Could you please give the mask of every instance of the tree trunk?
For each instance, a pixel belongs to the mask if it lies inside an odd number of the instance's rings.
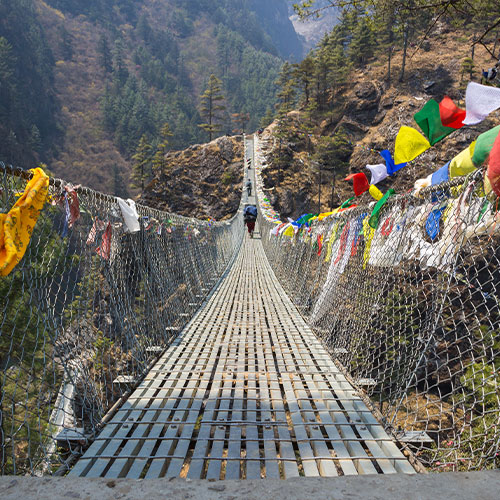
[[[212,97],[211,95],[209,102],[209,142],[213,141],[212,140],[212,133],[213,135],[212,128]]]
[[[401,72],[399,78],[399,82],[403,82],[404,78],[406,61],[407,51],[409,30],[409,26],[408,23],[406,23],[404,31],[403,53]]]
[[[319,176],[318,195],[318,214],[321,213],[321,193],[322,175],[322,166],[320,162],[319,167]]]
[[[331,194],[330,207],[332,211],[334,208],[334,201],[335,187],[336,179],[335,170],[333,173],[332,185]]]
[[[471,50],[471,57],[472,63],[470,69],[470,80],[472,80],[473,76],[473,65],[475,50],[475,46],[473,43]],[[475,38],[474,36],[474,40],[475,42]]]

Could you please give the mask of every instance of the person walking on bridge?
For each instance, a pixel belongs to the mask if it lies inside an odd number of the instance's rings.
[[[244,217],[244,221],[247,227],[250,238],[253,238],[253,232],[254,232],[257,215],[257,207],[254,205],[246,205],[244,209],[243,215]]]
[[[252,183],[250,179],[248,179],[246,183],[247,193],[248,191],[248,196],[251,196],[252,190]]]

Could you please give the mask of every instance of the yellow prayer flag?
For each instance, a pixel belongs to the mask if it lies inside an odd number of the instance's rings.
[[[333,210],[332,212],[328,212],[319,214],[318,218],[317,216],[318,221],[322,221],[325,218],[329,216],[334,214]]]
[[[370,215],[367,215],[363,221],[363,231],[365,242],[365,247],[363,257],[363,269],[365,269],[369,261],[371,249],[372,242],[375,235],[375,229],[369,225]]]
[[[370,185],[369,191],[370,195],[376,200],[378,201],[383,198],[383,194],[374,184]]]
[[[48,194],[49,182],[49,177],[39,168],[32,170],[33,174],[32,178],[27,184],[24,192],[7,214],[0,214],[0,275],[7,276],[12,270],[22,259],[28,246],[31,236],[40,212],[44,205]]]
[[[476,170],[476,167],[472,161],[472,157],[475,149],[476,141],[474,141],[470,146],[465,149],[451,160],[450,165],[450,178],[460,176],[466,175]]]
[[[412,127],[402,126],[396,138],[394,161],[396,165],[409,162],[417,157],[431,147],[430,143],[422,134]]]

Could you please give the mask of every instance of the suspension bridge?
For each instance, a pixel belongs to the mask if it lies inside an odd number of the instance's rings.
[[[230,221],[215,223],[177,216],[137,205],[141,230],[130,234],[122,220],[118,199],[79,187],[81,218],[68,236],[66,222],[55,205],[44,209],[20,268],[2,282],[1,430],[2,474],[67,474],[71,478],[174,478],[215,480],[397,474],[412,475],[427,468],[456,471],[481,469],[495,464],[498,456],[498,358],[497,245],[494,210],[473,194],[478,178],[465,179],[460,187],[441,185],[421,200],[398,199],[387,209],[382,240],[363,234],[364,207],[322,222],[296,239],[272,234],[275,224],[261,211],[254,239],[245,236],[242,215],[244,203],[262,205],[265,196],[260,173],[265,167],[265,142],[246,137],[244,170],[255,186],[255,196],[243,195],[239,211]],[[409,255],[420,217],[446,198],[452,200],[453,252],[446,237],[436,245],[418,236],[419,251]],[[2,211],[8,211],[27,174],[3,166]],[[56,200],[68,185],[51,179],[51,194]],[[102,251],[106,237],[108,252]]]

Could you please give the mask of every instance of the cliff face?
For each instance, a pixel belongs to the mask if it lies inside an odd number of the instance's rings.
[[[217,220],[223,220],[232,217],[239,207],[241,195],[243,170],[243,145],[242,137],[221,137],[207,144],[193,146],[183,151],[167,153],[165,167],[157,173],[140,198],[140,202],[152,207],[186,216],[204,219],[211,217]]]
[[[269,0],[251,0],[250,5],[252,9],[256,14],[263,28],[268,33],[283,59],[298,61],[302,58],[304,51],[303,41],[299,37],[291,21],[288,16],[288,4],[287,0],[274,0],[270,2]]]
[[[326,33],[330,32],[337,23],[339,12],[338,8],[330,8],[326,9],[321,13],[319,18],[312,17],[302,21],[294,12],[292,4],[289,4],[289,12],[290,20],[296,32],[300,37],[304,48],[304,55],[316,45]],[[316,5],[318,8],[327,7],[331,4],[328,0],[317,0]]]

